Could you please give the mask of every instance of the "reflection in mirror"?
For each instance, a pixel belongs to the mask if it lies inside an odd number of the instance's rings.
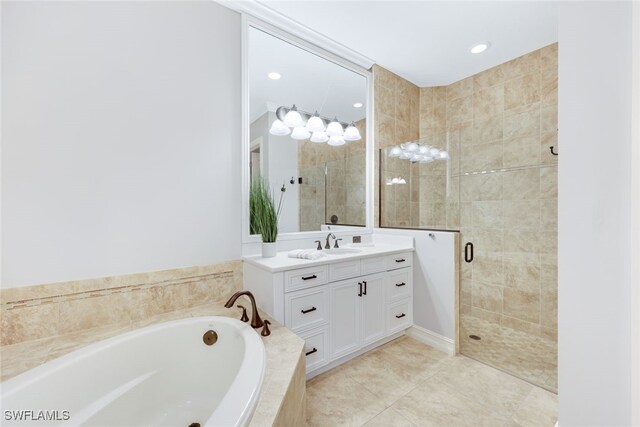
[[[249,162],[250,182],[262,176],[273,190],[286,189],[279,224],[279,232],[319,231],[324,224],[366,227],[366,147],[367,81],[365,76],[361,75],[251,26],[249,30],[248,64],[249,68],[250,149]]]

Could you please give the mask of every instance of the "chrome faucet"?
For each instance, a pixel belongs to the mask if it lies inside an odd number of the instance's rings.
[[[330,238],[336,239],[336,237],[333,233],[329,233],[326,238],[325,250],[326,249],[331,249],[330,242]]]
[[[259,328],[263,326],[264,322],[259,315],[254,297],[250,291],[238,291],[232,295],[225,305],[226,308],[231,308],[239,296],[246,295],[249,299],[251,303],[252,312],[251,323],[250,323],[253,328]]]

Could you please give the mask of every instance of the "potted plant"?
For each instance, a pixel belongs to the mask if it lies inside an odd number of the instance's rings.
[[[282,206],[283,194],[280,195],[280,199],[276,207],[272,192],[262,177],[259,177],[252,182],[250,190],[250,228],[251,234],[261,234],[262,238],[262,257],[274,257],[277,253],[277,245],[276,241],[278,233],[278,222]]]

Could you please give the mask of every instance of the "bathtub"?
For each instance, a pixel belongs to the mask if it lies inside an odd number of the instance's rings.
[[[248,325],[238,320],[224,317],[194,317],[159,324],[140,329],[93,344],[46,363],[0,384],[1,388],[2,426],[56,425],[65,426],[175,426],[186,427],[196,422],[203,426],[243,426],[248,424],[256,407],[265,371],[265,349],[259,334]],[[213,329],[219,337],[213,345],[204,344],[203,335]],[[14,421],[21,416],[24,421]]]

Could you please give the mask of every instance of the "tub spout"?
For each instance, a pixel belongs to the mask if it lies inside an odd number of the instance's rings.
[[[250,323],[253,328],[261,328],[264,324],[263,320],[260,318],[254,296],[252,294],[250,291],[239,291],[234,294],[230,298],[225,305],[226,308],[232,308],[235,302],[240,296],[245,295],[250,299],[251,305],[252,310],[251,323]]]

